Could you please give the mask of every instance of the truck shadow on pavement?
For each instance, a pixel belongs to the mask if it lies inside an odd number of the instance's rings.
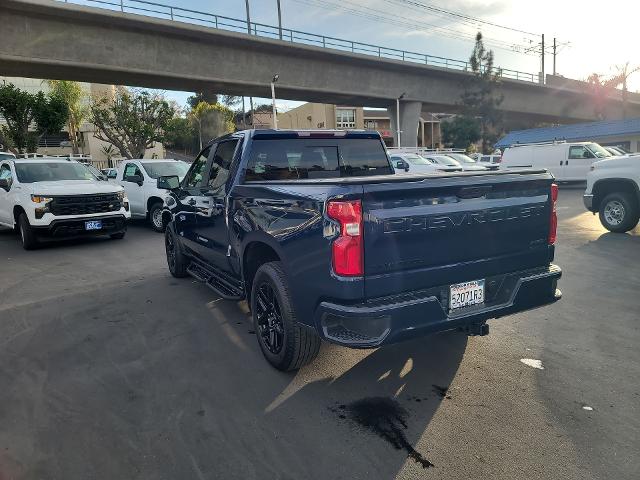
[[[295,373],[277,372],[262,358],[245,305],[216,299],[208,289],[191,281],[156,276],[145,281],[30,303],[0,312],[0,479],[71,478],[203,479],[218,478],[392,478],[404,467],[421,470],[430,467],[428,437],[422,438],[440,404],[456,398],[449,388],[465,352],[467,340],[462,334],[448,333],[374,350],[352,350],[325,344],[315,362]]]

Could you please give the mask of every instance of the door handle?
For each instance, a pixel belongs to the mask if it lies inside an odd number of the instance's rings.
[[[187,203],[191,206],[195,206],[196,204],[196,200],[192,198],[190,199],[189,199]]]

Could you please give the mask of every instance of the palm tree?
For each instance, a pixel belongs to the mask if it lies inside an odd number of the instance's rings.
[[[81,125],[88,112],[88,108],[85,101],[86,95],[79,82],[60,80],[46,80],[47,83],[52,92],[58,95],[64,99],[68,106],[68,111],[67,128],[72,144],[72,150],[74,154],[78,154],[80,145],[79,134]]]

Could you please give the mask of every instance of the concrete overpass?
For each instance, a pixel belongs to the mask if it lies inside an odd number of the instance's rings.
[[[420,111],[455,112],[468,73],[454,70],[292,43],[168,20],[44,0],[3,0],[0,4],[0,24],[4,26],[0,48],[0,75],[72,80],[188,91],[214,91],[225,94],[270,97],[269,83],[274,73],[279,73],[278,97],[294,100],[388,108],[395,124],[395,99],[404,92],[405,96],[401,103],[400,122],[404,143],[415,143],[415,136],[407,133],[416,125]],[[569,87],[556,80],[553,86],[505,79],[503,85],[504,102],[501,107],[508,115],[525,116],[535,121],[562,122],[594,120],[594,112],[588,95],[573,86]],[[621,111],[620,99],[611,97],[607,106],[610,118],[618,117]],[[630,99],[628,111],[631,116],[640,116],[640,98]]]

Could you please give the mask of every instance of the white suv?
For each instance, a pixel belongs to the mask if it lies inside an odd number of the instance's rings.
[[[165,231],[162,219],[163,202],[167,192],[157,188],[157,179],[161,176],[178,176],[181,182],[189,168],[189,164],[184,162],[170,159],[160,160],[123,160],[119,167],[115,181],[124,187],[131,206],[131,213],[133,218],[144,218],[149,221],[153,229],[159,232]]]
[[[591,169],[587,175],[587,187],[583,197],[586,208],[594,214],[598,212],[601,223],[608,230],[619,233],[631,230],[638,224],[640,217],[640,156],[636,155],[621,157],[613,157],[596,162],[591,165]]]
[[[35,248],[41,239],[56,240],[95,235],[107,235],[117,239],[124,238],[126,231],[126,221],[130,216],[128,201],[122,187],[108,182],[98,181],[84,165],[72,160],[57,158],[41,158],[21,159],[0,160],[0,225],[19,230],[22,244],[25,249]]]

